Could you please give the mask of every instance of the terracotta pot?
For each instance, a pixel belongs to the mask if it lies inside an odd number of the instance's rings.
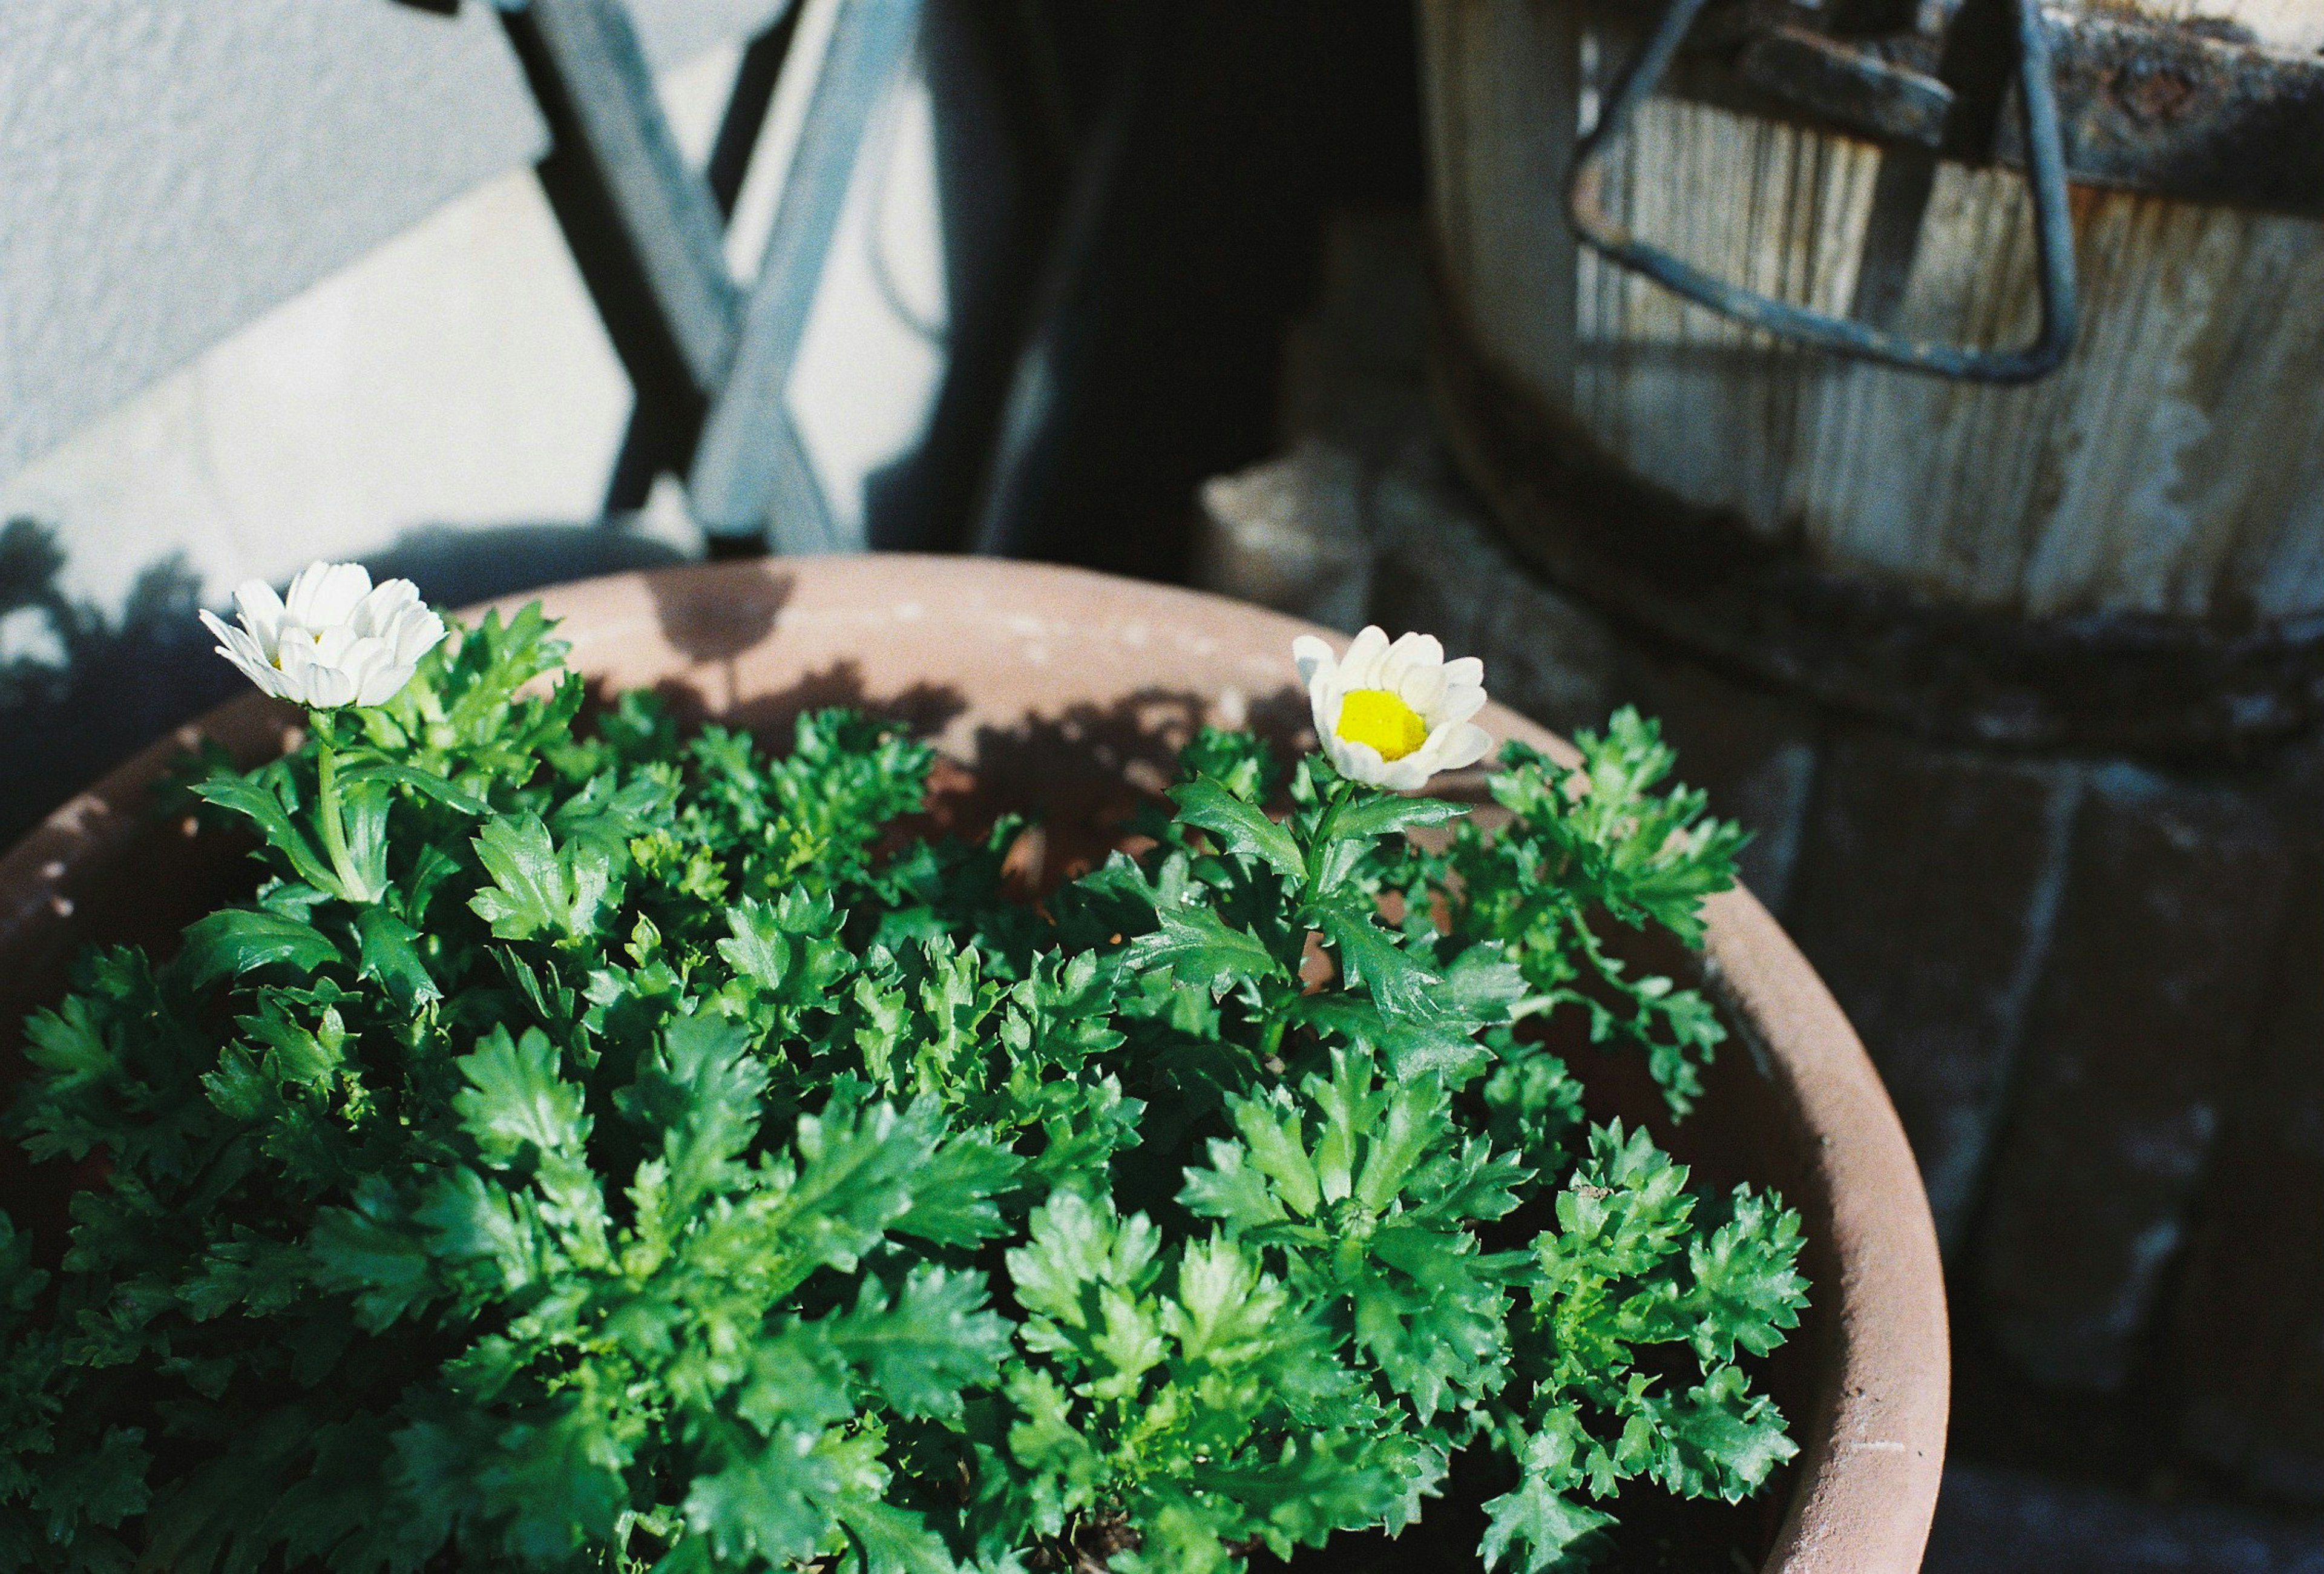
[[[1310,625],[1217,597],[1055,568],[973,560],[887,556],[707,565],[586,581],[538,593],[572,644],[572,665],[605,687],[660,689],[688,711],[772,731],[800,708],[850,700],[915,720],[970,772],[976,797],[1082,823],[1164,782],[1173,751],[1198,724],[1250,725],[1293,738],[1305,709],[1291,683],[1288,644]],[[1853,1032],[1806,961],[1755,899],[1739,890],[1712,901],[1702,973],[1735,1030],[1702,1116],[1663,1137],[1710,1182],[1741,1176],[1776,1186],[1805,1216],[1813,1307],[1767,1375],[1803,1448],[1766,1506],[1768,1574],[1902,1574],[1918,1566],[1938,1490],[1947,1418],[1949,1360],[1938,1250],[1912,1155],[1878,1079]],[[0,863],[0,1083],[15,1079],[22,1014],[60,993],[69,955],[89,940],[161,942],[250,873],[223,839],[153,811],[152,789],[183,748],[207,736],[251,764],[282,747],[295,714],[254,695],[153,745],[53,815]],[[0,1190],[25,1215],[56,1217],[58,1176],[27,1176],[12,1147],[0,1163]],[[1546,730],[1497,705],[1480,718],[1498,735],[1570,755]]]

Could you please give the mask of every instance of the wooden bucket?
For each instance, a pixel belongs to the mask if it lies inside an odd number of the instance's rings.
[[[2243,750],[2309,727],[2324,695],[2324,0],[2196,0],[2209,14],[2050,9],[2040,14],[2055,97],[2080,327],[2057,370],[2017,386],[1934,375],[1811,348],[1694,303],[1578,242],[1566,204],[1577,133],[1591,123],[1656,7],[1594,9],[1579,0],[1422,0],[1433,241],[1444,311],[1432,374],[1457,455],[1522,551],[1552,577],[1720,662],[1846,709],[1971,741],[2186,754]],[[1589,187],[1609,228],[1745,291],[1883,329],[1913,345],[2014,346],[2034,337],[2042,316],[2009,1],[1804,6],[1719,0],[1601,157]]]

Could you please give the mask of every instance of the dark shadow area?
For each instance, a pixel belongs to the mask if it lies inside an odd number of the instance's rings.
[[[738,705],[684,677],[666,679],[654,689],[684,727],[693,727],[707,720],[752,734],[769,751],[779,755],[788,751],[794,723],[804,713],[841,706],[899,723],[916,736],[938,731],[967,708],[964,697],[950,686],[926,682],[876,697],[868,690],[857,662],[842,660],[807,674],[780,690],[752,696]]]
[[[119,760],[174,726],[247,687],[226,663],[209,655],[212,641],[196,616],[201,586],[179,554],[146,566],[134,579],[117,619],[69,595],[60,582],[67,558],[51,530],[20,518],[0,528],[0,847],[12,844],[33,823]]]
[[[412,579],[426,598],[440,606],[459,606],[563,581],[678,564],[688,558],[664,542],[595,523],[537,523],[473,529],[445,525],[424,525],[404,532],[382,550],[362,558],[375,579],[401,577]]]
[[[786,577],[750,575],[722,581],[725,592],[715,598],[669,596],[660,583],[647,582],[662,634],[674,648],[696,662],[730,662],[765,638],[794,593],[793,582]]]
[[[867,270],[899,322],[912,324],[941,358],[944,370],[925,432],[915,448],[865,477],[861,489],[866,541],[873,550],[949,550],[960,545],[961,522],[967,517],[1010,374],[1017,297],[1038,260],[1043,218],[1040,128],[1030,123],[1019,8],[955,0],[928,6],[919,38],[924,82],[930,96],[945,307],[942,322],[920,324],[890,280],[879,226],[866,229]],[[884,175],[890,153],[879,132],[898,121],[891,104],[875,122],[865,171]]]
[[[1059,222],[1011,391],[1035,431],[1003,434],[978,548],[1167,579],[1183,576],[1195,487],[1204,477],[1251,463],[1276,447],[1282,334],[1315,292],[1325,214],[1340,207],[1419,201],[1422,181],[1414,23],[1409,5],[1391,0],[1312,0],[1258,6],[1221,0],[1148,0],[1120,11],[1120,35],[1074,41],[1066,80],[1105,108],[1082,116],[1081,137],[1119,136],[1102,179],[1070,199],[1093,208]]]

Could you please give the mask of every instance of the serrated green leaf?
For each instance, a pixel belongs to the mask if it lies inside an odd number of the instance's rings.
[[[1287,879],[1304,879],[1306,867],[1301,847],[1288,830],[1268,817],[1261,808],[1239,797],[1216,781],[1200,776],[1170,788],[1167,795],[1179,806],[1181,821],[1212,832],[1231,853],[1259,859]]]
[[[442,777],[389,759],[367,758],[343,767],[341,782],[358,784],[369,782],[401,786],[467,816],[481,817],[490,813],[490,805]]]
[[[1413,958],[1366,913],[1335,906],[1318,914],[1319,926],[1337,949],[1350,982],[1367,989],[1384,1016],[1427,1021],[1438,1019],[1443,1013],[1435,997],[1444,980]]]
[[[339,949],[325,934],[300,920],[261,910],[232,908],[214,912],[188,926],[178,962],[195,988],[204,988],[224,977],[237,977],[263,968],[283,966],[306,975],[340,959]]]
[[[381,982],[392,992],[398,1005],[408,1010],[417,1005],[442,999],[442,992],[418,950],[419,933],[381,906],[370,905],[358,908],[355,920],[359,945],[358,977]]]
[[[1511,745],[1494,787],[1516,818],[1487,835],[1450,804],[1370,792],[1306,759],[1277,821],[1268,750],[1249,734],[1204,732],[1185,749],[1171,803],[1141,803],[1125,855],[1028,901],[1010,859],[1021,820],[956,839],[913,825],[934,755],[896,725],[847,711],[808,712],[775,752],[730,725],[685,729],[659,699],[622,695],[590,711],[537,608],[448,638],[388,705],[321,714],[291,757],[243,775],[213,758],[211,801],[265,838],[266,882],[158,970],[133,949],[93,954],[66,1003],[34,1018],[12,1131],[35,1157],[98,1157],[51,1282],[0,1223],[0,1565],[422,1570],[452,1561],[662,1574],[825,1565],[859,1574],[1001,1574],[1102,1560],[1120,1574],[1218,1574],[1353,1527],[1407,1527],[1466,1446],[1517,1449],[1519,1484],[1490,1505],[1483,1553],[1504,1569],[1572,1560],[1626,1482],[1732,1499],[1765,1482],[1793,1445],[1748,1371],[1798,1320],[1799,1221],[1764,1191],[1710,1199],[1642,1132],[1585,1129],[1570,1045],[1626,1047],[1683,1106],[1722,1030],[1713,1002],[1606,942],[1608,922],[1688,931],[1740,840],[1683,788],[1652,726],[1619,715],[1572,770]],[[346,851],[322,860],[310,802],[327,746]],[[1048,861],[1081,856],[1074,828],[1056,825]]]
[[[1010,1347],[1009,1325],[988,1307],[989,1295],[982,1275],[925,1264],[910,1272],[893,1301],[876,1281],[866,1280],[855,1306],[823,1324],[825,1336],[844,1357],[864,1369],[871,1382],[902,1415],[949,1419],[959,1416],[964,1391],[990,1384]]]
[[[837,1512],[862,1559],[862,1574],[955,1574],[958,1569],[943,1541],[927,1527],[922,1515],[883,1504],[857,1501],[844,1506]]]
[[[268,845],[281,854],[300,878],[320,889],[337,890],[337,879],[308,835],[297,825],[279,796],[255,777],[219,773],[192,784],[192,792],[202,800],[244,816]]]
[[[469,905],[502,940],[525,940],[547,932],[572,940],[589,937],[612,886],[612,864],[603,848],[581,843],[558,850],[537,814],[492,819],[473,840],[475,850],[493,882],[473,895]]]
[[[1018,1156],[981,1133],[972,1132],[948,1138],[922,1163],[915,1179],[911,1205],[893,1221],[892,1229],[941,1246],[970,1246],[1002,1235],[1007,1227],[996,1199],[1015,1185],[1023,1165]]]
[[[1526,1451],[1525,1473],[1517,1488],[1484,1504],[1489,1524],[1480,1547],[1480,1558],[1488,1569],[1508,1568],[1526,1574],[1583,1566],[1589,1560],[1582,1554],[1596,1533],[1613,1522],[1611,1514],[1573,1500],[1556,1482],[1566,1477],[1564,1470],[1538,1464],[1541,1440],[1537,1437]]]
[[[1122,954],[1122,967],[1133,972],[1148,968],[1167,969],[1184,984],[1219,996],[1242,981],[1285,977],[1285,969],[1257,937],[1244,930],[1231,927],[1210,908],[1172,909],[1160,913],[1158,928],[1130,943]]]
[[[1444,825],[1470,814],[1468,806],[1441,800],[1375,792],[1342,807],[1334,826],[1340,835],[1351,838],[1377,838],[1417,828]]]
[[[540,1029],[529,1029],[513,1040],[504,1027],[497,1027],[475,1051],[456,1062],[466,1085],[451,1099],[465,1128],[488,1159],[506,1162],[529,1145],[545,1153],[579,1154],[591,1124],[583,1111],[584,1089],[561,1077],[558,1051]]]

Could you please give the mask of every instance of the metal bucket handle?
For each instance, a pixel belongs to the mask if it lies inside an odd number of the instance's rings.
[[[2073,345],[2078,314],[2072,236],[2068,214],[2061,125],[2038,0],[2012,0],[2017,21],[2020,105],[2034,212],[2041,323],[2034,339],[2016,350],[1992,350],[1922,341],[1851,319],[1821,313],[1727,282],[1634,236],[1604,209],[1602,158],[1642,100],[1658,85],[1705,0],[1671,0],[1657,27],[1618,79],[1596,125],[1577,146],[1566,195],[1568,215],[1576,234],[1596,252],[1701,306],[1789,341],[1905,369],[1967,381],[2015,384],[2037,380],[2059,367]]]

